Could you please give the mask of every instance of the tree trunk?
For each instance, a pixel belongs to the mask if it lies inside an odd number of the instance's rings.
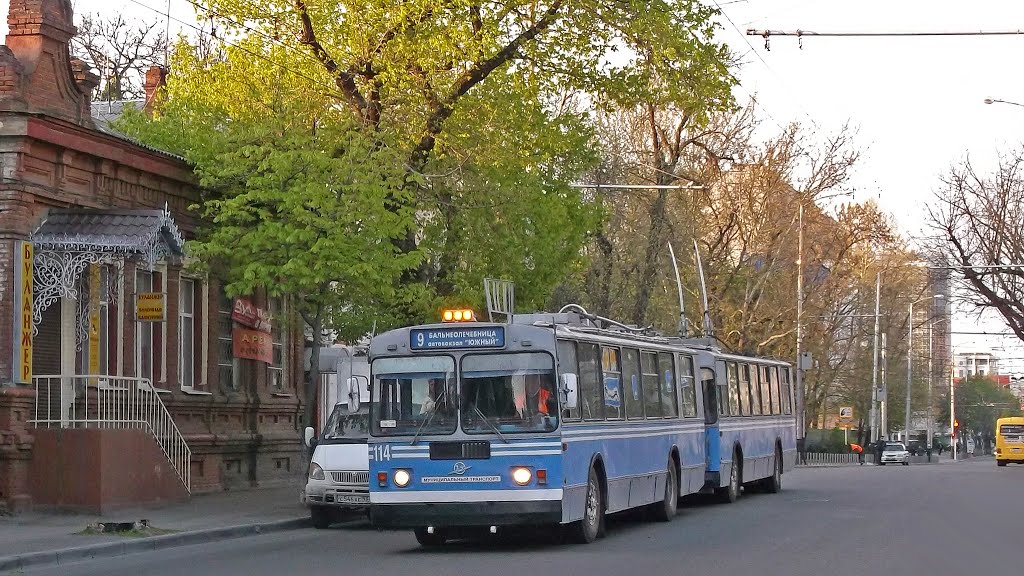
[[[632,320],[636,325],[641,326],[645,324],[650,298],[653,293],[667,219],[666,211],[667,195],[666,190],[659,190],[658,195],[649,212],[650,220],[651,221],[644,260],[641,264],[641,272],[639,280],[639,287]],[[663,179],[659,178],[659,182]]]
[[[319,400],[318,395],[320,375],[319,361],[320,357],[321,337],[323,326],[322,313],[318,312],[312,321],[313,341],[311,352],[309,376],[306,386],[305,402],[303,416],[303,436],[305,428],[314,426],[315,411]],[[303,445],[307,462],[312,456],[312,450],[303,441]]]

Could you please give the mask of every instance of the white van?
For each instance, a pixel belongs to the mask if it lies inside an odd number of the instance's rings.
[[[306,428],[304,436],[307,446],[314,448],[303,496],[304,503],[309,507],[312,524],[320,530],[341,519],[343,512],[368,510],[369,502],[367,445],[369,421],[369,402],[368,369],[363,358],[362,364],[341,362],[336,372],[324,375],[321,397],[335,401],[334,406],[319,437],[315,437],[315,431],[312,427]],[[366,374],[361,373],[366,366]]]

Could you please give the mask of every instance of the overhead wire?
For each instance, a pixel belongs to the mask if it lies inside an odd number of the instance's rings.
[[[754,53],[770,74],[796,103],[800,110],[810,121],[815,128],[820,129],[821,127],[800,102],[777,73],[772,68],[747,38],[747,36],[724,10],[718,0],[711,0],[715,5],[721,14],[736,31],[748,46],[750,51]],[[783,126],[773,119],[774,122],[779,125],[780,129],[784,129]],[[753,100],[753,94],[749,95]],[[763,105],[760,109],[764,110]]]

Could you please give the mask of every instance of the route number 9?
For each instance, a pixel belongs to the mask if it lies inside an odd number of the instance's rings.
[[[424,345],[425,337],[424,339],[424,334],[421,332],[416,334],[416,343],[417,347],[421,347]]]

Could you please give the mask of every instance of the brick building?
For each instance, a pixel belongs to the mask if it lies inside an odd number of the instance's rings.
[[[286,303],[260,296],[229,301],[215,279],[190,273],[183,251],[197,224],[186,208],[199,197],[192,170],[182,158],[129,141],[92,119],[90,98],[98,79],[84,62],[69,56],[69,39],[75,34],[70,0],[11,0],[7,41],[0,48],[0,381],[0,507],[20,509],[31,505],[102,509],[148,501],[184,498],[190,493],[286,482],[302,474],[300,426],[303,334],[291,326]],[[155,89],[159,73],[147,76],[147,89]]]

